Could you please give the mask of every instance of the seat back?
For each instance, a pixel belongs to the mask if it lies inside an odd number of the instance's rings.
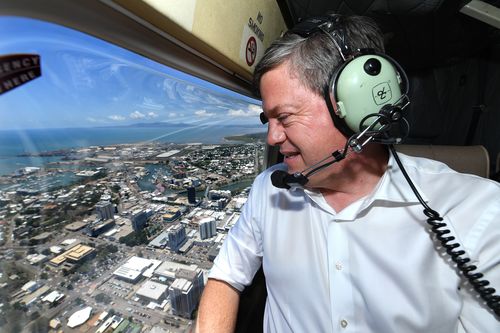
[[[489,154],[485,147],[480,145],[472,146],[459,146],[437,145],[396,145],[395,147],[397,151],[411,156],[419,157],[423,157],[439,161],[444,163],[454,170],[463,173],[474,174],[485,178],[489,178],[490,172],[490,165]]]

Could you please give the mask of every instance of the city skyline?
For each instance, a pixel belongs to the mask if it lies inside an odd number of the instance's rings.
[[[25,18],[1,17],[0,28],[4,35],[0,48],[0,54],[32,53],[41,55],[42,76],[0,96],[0,130],[17,129],[117,126],[146,123],[228,124],[259,125],[260,101],[242,95],[157,63],[134,53],[83,33],[50,23]]]

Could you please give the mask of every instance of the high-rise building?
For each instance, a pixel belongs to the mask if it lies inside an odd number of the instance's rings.
[[[95,205],[96,213],[100,219],[105,220],[110,219],[114,219],[114,206],[111,202],[107,201],[100,201]]]
[[[207,218],[202,219],[199,223],[199,229],[200,237],[202,240],[213,237],[217,234],[216,227],[216,222],[214,218],[207,217],[209,218]]]
[[[84,230],[84,233],[92,237],[96,237],[104,233],[109,230],[114,226],[115,226],[115,219],[111,219],[103,220],[100,219],[87,225]]]
[[[195,204],[196,202],[196,192],[195,187],[191,186],[187,188],[187,189],[188,202],[191,204]]]
[[[168,238],[167,245],[172,251],[178,251],[179,249],[186,240],[186,234],[185,227],[180,224],[176,224],[167,229],[168,234]]]
[[[132,226],[134,231],[138,231],[143,229],[146,223],[148,218],[148,213],[143,210],[138,210],[134,212],[133,213],[131,219]]]
[[[227,190],[210,190],[208,193],[208,199],[211,200],[218,200],[222,198],[229,198],[230,200],[231,196],[232,198],[231,191]]]
[[[194,294],[193,284],[189,281],[183,278],[178,278],[173,282],[169,288],[169,295],[173,314],[187,318],[191,318],[193,312],[196,307],[197,303],[195,299]]]
[[[203,281],[203,272],[199,268],[194,271],[180,269],[176,274],[176,278],[169,288],[169,295],[173,314],[187,318],[191,318],[193,312],[197,306],[204,286]]]

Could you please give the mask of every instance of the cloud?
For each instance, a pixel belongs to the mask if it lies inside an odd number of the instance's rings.
[[[215,113],[210,113],[205,110],[200,110],[193,113],[195,114],[195,115],[199,117],[210,117],[215,116]]]
[[[137,106],[148,109],[156,110],[160,110],[164,109],[164,105],[157,103],[154,102],[153,99],[145,97],[144,97],[142,103]]]
[[[142,113],[138,111],[135,111],[129,115],[130,118],[135,119],[142,119],[146,117],[147,116]]]
[[[118,115],[111,115],[107,117],[109,118],[107,119],[110,119],[114,121],[124,121],[126,118],[122,116]]]
[[[90,122],[100,122],[98,120],[92,117],[87,117],[86,120]]]
[[[142,113],[139,111],[134,111],[134,112],[129,114],[129,117],[132,119],[148,119],[157,118],[158,116],[158,114],[154,112],[149,112],[146,114]]]
[[[227,111],[227,115],[231,117],[257,117],[262,112],[262,108],[261,107],[257,105],[249,104],[247,108],[247,110],[240,109],[234,110],[236,109],[231,109]]]

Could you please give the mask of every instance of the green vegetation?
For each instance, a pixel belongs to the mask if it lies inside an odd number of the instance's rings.
[[[99,293],[94,297],[96,301],[97,302],[107,304],[111,303],[112,299],[111,297],[103,293]]]
[[[147,244],[148,240],[147,235],[145,230],[140,230],[142,231],[135,232],[129,235],[120,238],[118,242],[123,243],[130,247],[137,246],[135,245]]]
[[[232,141],[238,141],[247,143],[264,142],[266,141],[267,133],[265,132],[260,132],[258,133],[254,133],[235,136],[230,136],[224,137],[225,140]]]
[[[119,251],[118,250],[117,246],[116,246],[112,244],[108,244],[104,245],[98,245],[96,249],[97,255],[96,259],[100,262],[104,261],[109,258],[114,256],[114,254]]]

